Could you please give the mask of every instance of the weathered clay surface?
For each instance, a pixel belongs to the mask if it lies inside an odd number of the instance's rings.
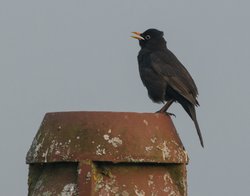
[[[29,196],[53,196],[57,195],[64,196],[72,196],[79,195],[77,181],[77,163],[58,163],[54,164],[47,164],[42,165],[38,164],[30,165],[29,172]]]
[[[51,195],[59,195],[64,191],[65,195],[113,195],[120,196],[136,195],[140,196],[149,195],[155,196],[159,195],[186,195],[186,165],[188,161],[187,154],[184,149],[170,117],[162,114],[142,113],[108,112],[61,112],[59,113],[50,113],[46,114],[44,119],[27,155],[26,162],[30,164],[29,187],[29,195]],[[74,173],[69,175],[64,173],[60,178],[59,162],[70,165],[65,172]],[[59,180],[63,181],[57,187],[53,186],[54,182]],[[65,176],[71,176],[70,180]]]
[[[168,165],[136,164],[117,164],[104,163],[95,165],[95,170],[93,173],[94,191],[94,195],[134,195],[141,196],[148,195],[159,196],[168,195],[177,196],[181,196],[185,195],[186,191],[186,174],[185,166],[178,164]]]
[[[187,163],[187,157],[177,133],[170,117],[161,114],[141,113],[95,112],[63,112],[61,113],[48,113],[45,117],[31,147],[27,155],[27,163],[65,161],[79,161],[83,159],[89,159],[99,161],[126,162],[153,162],[176,163]]]

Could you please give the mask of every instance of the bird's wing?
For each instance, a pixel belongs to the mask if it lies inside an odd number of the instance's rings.
[[[166,80],[168,85],[170,86],[181,95],[191,103],[194,105],[198,105],[196,98],[198,94],[198,91],[196,86],[192,78],[189,73],[186,69],[172,52],[168,50],[167,52],[155,52],[150,54],[151,64],[154,70]]]

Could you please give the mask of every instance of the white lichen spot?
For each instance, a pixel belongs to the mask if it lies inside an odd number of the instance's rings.
[[[70,156],[70,148],[66,147],[68,146],[63,145],[62,148],[67,149],[66,153],[63,153],[62,156],[63,160],[68,160]]]
[[[58,130],[61,130],[63,128],[60,126],[58,126]]]
[[[139,196],[145,196],[145,192],[143,190],[139,190],[137,186],[135,184],[135,186],[134,190],[136,195]]]
[[[55,155],[59,155],[60,153],[59,149],[58,151],[57,149],[55,152]]]
[[[122,190],[121,196],[129,196],[129,194],[125,189],[123,192]]]
[[[146,161],[142,158],[140,159],[134,158],[130,155],[128,156],[126,156],[125,159],[130,162],[143,162]]]
[[[77,189],[77,185],[73,183],[71,183],[66,185],[65,185],[60,195],[63,196],[72,196],[77,195],[77,191],[78,193]]]
[[[147,151],[151,151],[153,148],[153,146],[146,146],[145,149]]]
[[[44,186],[43,185],[43,180],[41,179],[37,181],[35,185],[34,190],[43,190]]]
[[[81,173],[82,169],[80,168],[78,168],[77,172],[79,176]]]
[[[188,154],[186,150],[184,150],[185,158],[185,162],[187,163],[189,159]]]
[[[153,190],[151,194],[151,196],[159,196],[158,193],[158,191],[157,190]]]
[[[185,180],[188,180],[184,177],[183,177],[180,183],[181,184],[183,188],[185,193],[187,192],[187,181]]]
[[[176,192],[172,190],[169,195],[170,196],[177,196],[181,194],[179,193],[177,194]]]
[[[155,136],[154,138],[152,138],[150,139],[152,143],[155,143],[157,139]]]
[[[91,172],[87,172],[86,177],[86,181],[90,181],[91,177]]]
[[[104,186],[104,190],[107,192],[109,192],[111,188],[109,185],[110,184],[105,184]]]
[[[172,140],[170,141],[177,146],[179,146],[179,145],[176,141]]]
[[[148,180],[148,186],[154,185],[152,184],[155,183],[151,180]]]
[[[107,142],[111,144],[115,147],[119,147],[118,146],[122,145],[123,142],[122,141],[119,137],[116,137],[110,138],[110,136],[106,134],[102,137],[104,137],[104,140],[109,141]]]
[[[109,135],[106,134],[103,136],[105,140],[109,140]]]
[[[150,186],[154,184],[153,177],[153,175],[149,175],[148,186]]]
[[[90,142],[93,144],[96,142],[94,141]]]
[[[174,156],[177,161],[181,163],[181,162],[185,161],[184,160],[186,160],[186,157],[184,153],[184,159],[183,161],[183,154],[181,150],[178,149],[173,151],[174,152]]]
[[[51,153],[57,148],[58,144],[59,143],[55,140],[52,140],[49,151],[49,153]]]
[[[170,192],[170,188],[167,186],[162,190],[167,193]]]
[[[109,128],[108,133],[111,133],[113,131],[110,129]]]
[[[71,143],[71,140],[69,138],[68,143]]]
[[[148,121],[144,119],[143,122],[147,127],[148,125]]]
[[[178,196],[181,194],[178,194],[174,191],[169,188],[170,187],[166,187],[162,190],[167,193],[168,196]]]
[[[163,144],[158,145],[157,148],[161,150],[162,151],[162,155],[164,161],[165,160],[170,157],[170,150],[167,146],[166,141],[164,141]]]
[[[71,153],[70,154],[71,149],[69,148],[68,147],[67,152],[68,157]]]
[[[42,196],[52,196],[53,195],[52,192],[48,191],[46,191],[42,193]],[[38,195],[40,196],[40,194]]]
[[[178,190],[175,191],[171,185],[169,185],[170,183],[173,184],[173,182],[170,176],[168,175],[170,174],[165,174],[164,177],[164,183],[165,187],[164,187],[163,191],[167,193],[167,195],[172,196],[179,196],[180,194]]]
[[[42,143],[37,144],[37,140],[34,140],[34,144],[35,148],[33,156],[34,160],[38,155],[38,153],[43,144],[45,138],[43,138],[41,142]],[[32,145],[33,147],[33,144]]]
[[[166,185],[170,183],[173,184],[173,181],[169,173],[166,173],[166,175],[165,173],[163,177],[164,181],[165,186]]]
[[[106,154],[105,148],[101,148],[101,145],[99,145],[97,146],[96,155],[101,155]]]
[[[80,136],[77,136],[76,139],[79,140],[80,138]]]
[[[112,193],[117,193],[119,191],[119,187],[115,186],[113,186],[110,191]]]
[[[95,189],[95,191],[97,191],[102,188],[104,187],[103,177],[101,176],[98,178],[97,179]]]
[[[111,195],[118,195],[116,194],[119,190],[119,187],[115,186],[114,186],[116,182],[115,178],[111,178],[111,180],[108,180],[104,182],[102,177],[98,179],[97,183],[95,188],[97,191],[102,188],[103,189],[104,189],[107,194],[107,196],[108,196],[111,194],[109,193],[114,193],[112,194]]]
[[[114,147],[118,147],[118,146],[122,145],[123,142],[122,141],[119,137],[115,137],[111,139],[111,143]]]
[[[44,161],[46,164],[47,160],[47,157],[49,149],[47,149],[45,153],[42,154],[43,159],[44,157]]]

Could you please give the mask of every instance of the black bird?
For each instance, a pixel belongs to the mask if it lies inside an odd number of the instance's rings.
[[[180,103],[184,109],[192,119],[195,125],[200,141],[202,147],[204,147],[202,136],[196,116],[195,106],[199,106],[197,99],[198,91],[193,79],[189,73],[186,69],[173,53],[167,48],[166,42],[163,36],[163,32],[156,29],[149,29],[142,33],[138,32],[131,32],[136,35],[130,36],[139,40],[139,44],[141,48],[138,55],[138,60],[140,76],[143,83],[146,87],[148,91],[148,95],[153,102],[160,103],[167,103],[157,112],[165,113],[172,103],[176,101]]]

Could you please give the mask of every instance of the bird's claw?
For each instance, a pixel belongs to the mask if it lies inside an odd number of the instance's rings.
[[[176,119],[176,115],[173,113],[165,112],[163,113],[170,116],[174,116]]]
[[[161,113],[167,115],[176,117],[177,116],[173,113],[170,113],[165,111],[163,112],[160,110],[155,113]]]

